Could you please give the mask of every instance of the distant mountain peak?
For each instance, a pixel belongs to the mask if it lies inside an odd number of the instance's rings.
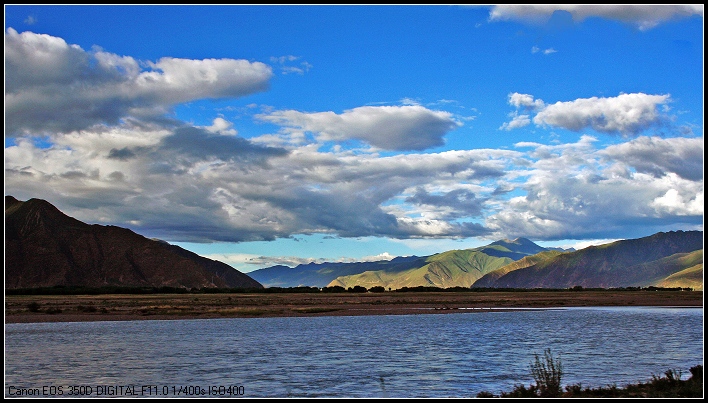
[[[547,248],[542,247],[536,244],[530,240],[522,237],[519,237],[512,240],[506,239],[499,240],[491,243],[487,246],[500,246],[505,248],[515,253],[518,253],[526,255],[531,255],[547,250]]]
[[[523,237],[516,237],[518,238],[510,239],[506,238],[492,243],[495,244],[504,243],[507,244],[534,244],[535,246],[535,243],[528,239]]]

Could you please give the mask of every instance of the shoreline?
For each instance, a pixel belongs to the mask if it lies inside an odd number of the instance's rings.
[[[582,307],[703,307],[703,291],[627,291],[605,290],[579,291],[534,291],[443,292],[321,293],[142,294],[138,295],[120,294],[92,295],[5,295],[5,324],[22,323],[200,319],[228,318],[342,316],[432,314],[475,313],[516,310]]]

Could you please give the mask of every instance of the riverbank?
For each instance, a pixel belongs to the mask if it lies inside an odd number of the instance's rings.
[[[5,295],[5,323],[149,320],[161,320],[211,318],[332,316],[389,315],[416,314],[448,314],[468,312],[487,312],[497,310],[557,308],[591,306],[654,306],[703,307],[703,291],[600,290],[536,291],[441,292],[319,293],[273,293],[177,294],[147,294],[135,295],[117,294],[95,295]]]

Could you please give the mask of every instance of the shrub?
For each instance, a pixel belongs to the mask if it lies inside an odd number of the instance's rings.
[[[324,292],[345,292],[346,290],[345,288],[341,286],[335,285],[336,286],[331,286],[322,288],[321,291]]]
[[[32,302],[28,304],[27,307],[30,312],[39,312],[40,308],[40,304],[36,302]]]
[[[483,392],[479,392],[476,396],[478,398],[490,398],[495,397],[493,393],[486,391],[481,391]]]
[[[85,305],[78,305],[76,309],[80,312],[92,313],[97,311],[97,308],[93,305],[83,306]]]
[[[522,384],[517,384],[511,392],[502,392],[500,396],[506,398],[525,398],[538,397],[537,393],[538,389],[536,385],[530,385],[528,389]]]
[[[531,371],[541,397],[559,397],[562,393],[561,384],[561,380],[563,372],[560,358],[554,358],[550,349],[545,349],[543,360],[535,353],[535,360],[531,367]]]

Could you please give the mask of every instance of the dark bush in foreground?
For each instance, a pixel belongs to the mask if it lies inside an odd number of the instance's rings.
[[[631,384],[619,389],[616,385],[609,385],[605,387],[591,388],[583,387],[580,383],[566,386],[564,393],[561,388],[562,366],[559,358],[554,358],[548,348],[542,359],[535,355],[535,360],[531,367],[531,372],[537,384],[527,386],[517,384],[511,392],[503,392],[498,396],[486,391],[479,392],[476,397],[481,398],[497,397],[508,398],[558,397],[569,398],[588,398],[599,397],[622,398],[703,398],[703,369],[701,364],[690,368],[691,377],[686,380],[681,380],[681,372],[671,369],[666,371],[662,377],[652,375],[652,380],[646,383]]]
[[[561,385],[562,371],[562,365],[559,358],[554,358],[550,349],[546,349],[544,353],[544,359],[540,359],[538,355],[535,355],[535,360],[531,367],[531,371],[537,386],[540,397],[557,397],[561,395],[562,391]]]
[[[688,380],[680,380],[681,375],[680,371],[672,370],[667,370],[663,377],[652,375],[652,380],[647,383],[631,384],[619,389],[616,385],[612,385],[592,389],[588,388],[584,388],[579,384],[566,386],[566,391],[561,397],[577,397],[581,398],[598,397],[631,398],[703,398],[703,372],[702,365],[698,365],[690,368],[691,376]]]

